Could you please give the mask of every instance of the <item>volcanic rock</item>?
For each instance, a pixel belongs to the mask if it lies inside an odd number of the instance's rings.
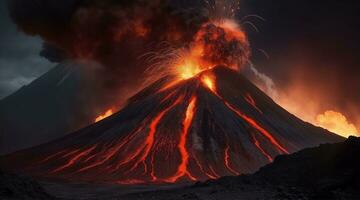
[[[263,166],[271,162],[278,154],[288,154],[324,143],[342,142],[343,138],[327,131],[302,121],[282,108],[249,81],[237,72],[225,67],[216,67],[210,70],[205,71],[190,79],[174,82],[174,77],[168,76],[157,81],[146,88],[130,99],[129,104],[117,113],[97,123],[49,143],[1,157],[1,164],[4,168],[15,171],[20,171],[36,177],[55,178],[80,181],[105,182],[124,184],[167,183],[190,181],[202,181],[229,175],[236,175],[254,172]]]
[[[33,200],[45,200],[58,199],[54,197],[53,197],[46,192],[45,191],[37,182],[29,178],[9,173],[3,172],[5,171],[0,171],[0,199],[5,200],[22,200],[26,199]]]

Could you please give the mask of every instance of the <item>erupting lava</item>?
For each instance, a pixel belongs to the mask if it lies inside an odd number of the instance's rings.
[[[188,140],[187,138],[189,133],[189,129],[192,123],[195,112],[196,104],[196,97],[194,96],[190,98],[190,102],[186,110],[186,113],[185,118],[183,122],[183,129],[178,146],[180,154],[181,154],[181,162],[179,166],[178,167],[176,174],[166,180],[167,182],[171,182],[173,183],[183,176],[187,176],[194,181],[198,179],[194,178],[188,170],[189,154],[187,150],[186,145]]]
[[[153,73],[149,76],[158,78],[156,74],[167,75],[171,74],[178,77],[178,80],[185,80],[193,77],[216,66],[225,66],[235,70],[240,69],[246,62],[247,64],[250,54],[250,46],[246,35],[242,28],[233,20],[225,19],[205,23],[200,28],[189,45],[179,49],[165,51],[168,56],[156,54],[152,56],[151,55],[149,60],[156,60],[156,66],[151,65],[151,67],[156,69],[148,69]]]
[[[270,162],[279,154],[290,153],[306,147],[314,146],[324,142],[341,141],[338,137],[324,130],[304,123],[299,119],[284,111],[241,75],[233,70],[226,67],[215,67],[207,71],[203,71],[189,79],[176,82],[166,90],[161,89],[169,83],[161,79],[143,90],[133,97],[132,101],[120,111],[112,115],[112,120],[103,120],[98,122],[96,126],[91,126],[51,143],[16,153],[2,159],[3,166],[7,169],[20,169],[35,176],[67,179],[77,181],[85,181],[127,184],[170,183],[189,181],[201,181],[229,175],[235,175],[254,172],[260,167]],[[25,157],[29,159],[19,159]]]
[[[97,118],[93,121],[98,122],[112,115],[113,114],[113,110],[111,109],[107,110],[103,115],[99,115],[98,117],[95,117]]]
[[[314,146],[325,141],[338,141],[339,137],[324,133],[324,130],[307,125],[281,108],[236,71],[249,61],[250,49],[245,32],[233,20],[214,20],[202,25],[194,37],[191,43],[176,53],[171,53],[170,59],[164,61],[164,67],[155,72],[164,75],[130,99],[128,105],[112,116],[112,120],[101,120],[113,114],[112,109],[96,118],[97,126],[90,126],[72,135],[56,141],[56,145],[49,143],[24,153],[37,156],[25,156],[21,151],[19,156],[33,159],[18,159],[17,166],[8,165],[13,169],[28,166],[25,170],[38,176],[90,181],[107,182],[127,184],[152,183],[170,183],[211,179],[223,176],[254,172],[260,167],[272,161],[274,157],[280,154],[293,152],[305,147]],[[160,55],[152,60],[166,56]]]

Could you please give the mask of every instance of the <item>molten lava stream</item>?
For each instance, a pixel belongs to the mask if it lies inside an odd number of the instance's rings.
[[[225,101],[224,101],[227,107],[243,119],[260,132],[274,145],[283,152],[288,154],[289,152],[273,138],[271,134],[263,128],[253,119],[244,114],[238,110],[232,105],[229,103]]]
[[[65,164],[64,165],[57,168],[51,171],[50,173],[56,173],[65,169],[72,166],[74,164],[78,161],[83,157],[87,155],[94,150],[97,146],[98,145],[92,145],[94,146],[90,147],[86,150],[82,152],[81,152],[71,159]]]
[[[205,87],[206,87],[213,92],[213,94],[223,101],[225,105],[237,115],[244,120],[263,135],[274,145],[280,150],[285,153],[289,153],[284,147],[277,142],[275,138],[273,138],[271,134],[263,128],[253,119],[243,113],[234,106],[228,102],[221,96],[218,94],[215,82],[216,77],[212,74],[210,76],[208,75],[204,75],[201,79],[201,81]]]
[[[245,96],[245,100],[251,105],[259,112],[262,114],[264,113],[257,107],[257,106],[255,101],[250,94],[248,94]]]
[[[143,163],[144,167],[144,173],[146,173],[148,168],[146,162],[146,160],[153,147],[155,138],[155,135],[157,131],[157,127],[162,118],[173,108],[181,102],[183,98],[183,96],[178,97],[175,102],[165,109],[156,115],[151,121],[149,129],[150,129],[144,143],[134,151],[134,152],[127,156],[125,160],[123,160],[119,163],[117,165],[113,171],[115,171],[121,167],[123,165],[129,163],[133,160],[135,162],[127,172],[128,173],[132,171],[138,167],[140,163]],[[157,177],[155,176],[155,172],[150,172],[150,174],[151,178],[152,176],[152,181],[156,181]],[[151,166],[152,171],[154,168],[154,166]],[[129,181],[127,180],[121,180],[124,181]],[[152,165],[153,161],[151,164]]]
[[[207,178],[214,179],[219,178],[214,175],[216,174],[212,175],[206,172],[204,168],[201,164],[200,162],[194,154],[193,157],[197,165],[202,173],[206,175],[204,176],[207,176]]]
[[[186,113],[185,118],[183,122],[183,129],[178,146],[179,151],[181,156],[181,161],[180,165],[179,165],[176,173],[172,176],[164,180],[167,182],[173,183],[177,181],[180,178],[186,175],[187,177],[193,181],[196,181],[197,179],[191,175],[187,168],[189,157],[188,150],[187,152],[186,145],[187,138],[189,131],[189,129],[192,123],[196,108],[196,103],[197,99],[196,96],[192,96],[190,100],[190,102],[186,110]]]
[[[154,118],[150,124],[150,130],[148,135],[144,144],[144,152],[141,157],[137,161],[129,171],[131,171],[135,169],[140,163],[141,162],[143,163],[145,168],[145,172],[147,171],[146,160],[153,146],[156,132],[157,132],[157,127],[159,123],[165,114],[169,112],[170,110],[181,102],[183,98],[181,95],[173,104],[161,112]],[[154,169],[153,165],[151,168]],[[153,178],[156,179],[156,177]]]
[[[224,152],[224,160],[226,168],[232,173],[236,175],[237,175],[241,174],[238,172],[230,166],[231,159],[229,153],[230,146],[228,145],[227,144]]]
[[[137,129],[127,136],[128,137],[123,138],[121,143],[116,145],[116,146],[108,148],[108,149],[104,155],[96,154],[97,155],[101,157],[102,159],[96,161],[91,164],[84,167],[78,170],[77,172],[82,172],[101,165],[105,163],[105,162],[109,160],[118,153],[120,149],[139,133],[141,130],[141,128],[137,128]]]
[[[262,154],[270,161],[268,162],[272,162],[273,160],[273,159],[261,146],[259,142],[253,134],[252,137],[252,138],[254,141],[255,146],[259,149]]]

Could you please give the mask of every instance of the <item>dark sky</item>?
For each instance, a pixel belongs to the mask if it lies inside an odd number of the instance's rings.
[[[360,17],[359,13],[360,5],[357,1],[345,0],[341,1],[335,0],[322,1],[300,0],[279,0],[275,1],[261,0],[243,1],[246,5],[245,12],[258,14],[265,18],[267,22],[254,21],[260,29],[259,33],[250,32],[250,36],[254,53],[253,61],[261,71],[269,75],[275,82],[279,90],[288,96],[305,112],[312,110],[319,112],[329,109],[344,112],[359,128],[360,122],[360,45]],[[256,52],[256,48],[265,49],[270,56],[270,60]]]
[[[5,0],[0,0],[0,25],[1,29],[0,34],[0,99],[10,94],[22,86],[30,82],[51,68],[54,64],[39,56],[42,44],[41,38],[31,37],[17,31],[16,25],[13,23],[8,15],[8,11]]]
[[[278,0],[274,1],[264,0],[242,0],[241,15],[257,14],[265,18],[265,22],[254,18],[249,20],[259,28],[260,32],[256,32],[247,27],[253,50],[253,61],[259,70],[271,77],[274,81],[279,92],[290,98],[306,111],[315,107],[318,113],[328,109],[338,110],[347,114],[359,127],[360,123],[359,115],[360,109],[360,37],[360,17],[359,13],[360,7],[358,1],[342,0],[315,1],[311,0]],[[18,32],[16,28],[7,15],[8,14],[5,4],[5,0],[1,0],[0,9],[0,25],[2,30],[0,34],[0,99],[49,70],[54,64],[39,56],[41,48],[41,39],[30,37]],[[263,49],[270,55],[269,59],[256,49]]]

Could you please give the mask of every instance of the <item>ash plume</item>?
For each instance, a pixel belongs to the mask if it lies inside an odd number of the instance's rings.
[[[99,73],[97,81],[105,91],[103,95],[106,100],[108,94],[122,93],[126,90],[136,90],[145,74],[146,65],[139,60],[139,56],[153,49],[156,44],[165,41],[174,46],[181,45],[191,40],[198,28],[207,18],[197,9],[191,9],[182,6],[178,3],[172,3],[166,0],[157,0],[153,1],[137,0],[132,1],[126,0],[117,1],[111,0],[66,0],[62,1],[54,0],[7,0],[11,17],[21,31],[29,35],[40,36],[44,41],[43,49],[41,55],[53,62],[61,62],[65,60],[90,60],[100,64],[104,69]],[[116,100],[109,100],[115,103]]]

